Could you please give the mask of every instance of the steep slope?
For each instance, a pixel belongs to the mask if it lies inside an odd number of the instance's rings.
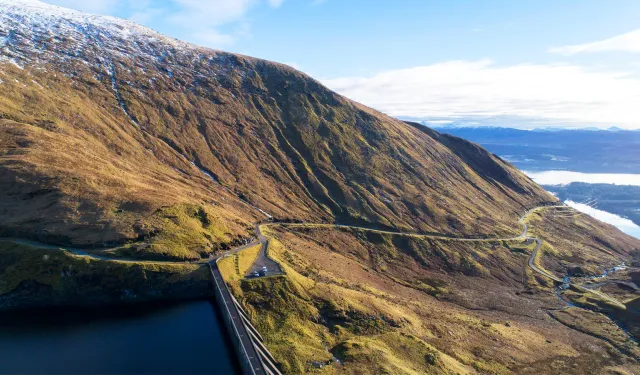
[[[277,225],[262,226],[270,241],[270,253],[287,272],[281,277],[240,280],[228,276],[229,281],[285,373],[360,374],[622,374],[637,372],[640,345],[613,321],[622,321],[630,334],[638,336],[637,290],[623,308],[612,306],[596,294],[575,288],[584,281],[572,277],[572,287],[564,290],[526,265],[537,243],[523,239],[471,241],[420,237],[353,228],[306,225],[285,226]],[[535,262],[561,280],[576,263],[599,274],[613,265],[630,264],[638,254],[639,241],[586,215],[558,217],[555,208],[540,208],[526,218],[530,230],[545,242]]]
[[[472,144],[447,141],[341,97],[306,75],[280,64],[198,47],[165,37],[128,21],[89,15],[32,1],[2,0],[0,18],[2,99],[0,105],[2,151],[0,166],[2,173],[0,200],[0,227],[5,233],[85,244],[129,241],[146,235],[135,232],[135,221],[144,219],[151,233],[162,233],[167,216],[158,211],[161,207],[189,204],[207,208],[219,221],[209,243],[224,242],[244,233],[248,224],[261,216],[240,201],[244,199],[279,218],[345,222],[418,231],[463,234],[512,233],[514,221],[525,208],[554,199],[512,167]]]

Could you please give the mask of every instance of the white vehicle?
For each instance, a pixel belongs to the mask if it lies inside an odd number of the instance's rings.
[[[263,266],[262,269],[263,272],[264,270],[265,274],[268,270],[266,266]]]

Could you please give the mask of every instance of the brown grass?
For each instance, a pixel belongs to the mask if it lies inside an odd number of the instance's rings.
[[[269,227],[264,231],[272,238],[272,254],[285,268],[288,276],[274,279],[244,281],[236,289],[256,325],[266,338],[267,344],[287,373],[302,373],[320,362],[326,364],[321,373],[385,373],[402,374],[425,373],[482,373],[503,374],[522,373],[524,368],[546,370],[551,363],[561,363],[571,370],[566,373],[581,373],[594,366],[617,365],[621,354],[610,347],[607,338],[584,334],[554,320],[549,320],[545,310],[564,306],[547,288],[538,288],[535,280],[527,280],[526,290],[522,282],[523,266],[533,245],[520,242],[470,243],[449,240],[437,241],[401,236],[371,234],[361,231],[332,230],[327,228],[289,228]],[[593,350],[613,350],[617,353],[600,357],[595,365],[591,354]],[[341,366],[331,361],[331,353],[343,361]]]
[[[193,65],[184,66],[182,61],[176,61],[172,80],[152,62],[142,71],[133,65],[145,66],[145,61],[133,61],[119,54],[113,57],[120,97],[124,99],[129,117],[116,100],[110,78],[86,65],[70,60],[75,77],[50,74],[61,67],[47,66],[45,71],[27,66],[23,71],[10,64],[2,65],[3,94],[0,100],[0,211],[0,234],[86,246],[130,242],[148,233],[159,233],[154,245],[134,254],[192,258],[205,251],[205,244],[222,244],[239,235],[248,235],[248,225],[262,216],[239,202],[237,194],[278,217],[319,221],[340,221],[418,231],[434,231],[457,234],[512,233],[512,223],[523,208],[551,198],[512,167],[474,145],[425,132],[337,96],[308,77],[283,66],[234,56],[235,68],[229,69],[221,59],[219,67],[189,59]],[[199,231],[185,233],[173,227],[169,220],[148,220],[167,208],[179,210],[192,205],[203,207],[216,222],[215,237],[209,238]],[[198,171],[188,160],[193,160],[215,176],[233,194]],[[484,160],[488,175],[483,174],[482,165],[472,160]],[[222,82],[201,77],[225,77]],[[197,90],[188,83],[198,81]]]

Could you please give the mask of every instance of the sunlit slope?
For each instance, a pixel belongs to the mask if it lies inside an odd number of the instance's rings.
[[[172,245],[184,256],[249,233],[249,224],[261,216],[240,201],[245,200],[281,219],[352,223],[405,230],[460,234],[513,233],[512,223],[525,208],[554,199],[518,171],[475,145],[462,140],[443,139],[436,133],[401,122],[338,95],[306,75],[287,66],[258,59],[201,48],[171,39],[127,21],[95,16],[33,2],[20,6],[0,2],[3,7],[0,35],[5,36],[0,73],[3,90],[0,99],[1,133],[0,228],[4,234],[75,244],[92,245],[132,241],[165,234],[167,239],[187,221],[200,220],[178,241],[165,240],[157,249],[165,254]],[[185,214],[166,213],[168,208]]]
[[[528,267],[527,262],[536,244],[522,239],[478,241],[474,242],[400,235],[359,229],[307,225],[291,226],[265,226],[265,232],[270,238],[270,254],[280,262],[286,272],[286,276],[240,281],[229,276],[233,289],[251,316],[252,321],[264,336],[266,344],[287,374],[305,373],[312,369],[322,374],[534,374],[635,373],[639,368],[636,360],[640,347],[611,320],[622,320],[632,334],[637,331],[637,307],[634,300],[627,301],[627,310],[613,309],[596,295],[576,289],[560,292],[551,280]],[[569,262],[591,268],[596,258],[601,265],[599,272],[613,264],[636,262],[638,241],[589,217],[554,218],[552,209],[542,209],[533,214],[529,223],[533,232],[545,241],[536,261],[557,277],[565,277]],[[573,233],[565,240],[554,240],[555,236],[565,231]]]

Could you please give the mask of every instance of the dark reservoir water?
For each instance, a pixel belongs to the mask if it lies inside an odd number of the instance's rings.
[[[205,301],[195,301],[178,304],[168,305],[136,305],[98,309],[80,309],[76,308],[46,309],[6,314],[0,314],[0,373],[59,374],[238,374],[239,370],[233,350],[225,332],[225,328],[212,303]]]

